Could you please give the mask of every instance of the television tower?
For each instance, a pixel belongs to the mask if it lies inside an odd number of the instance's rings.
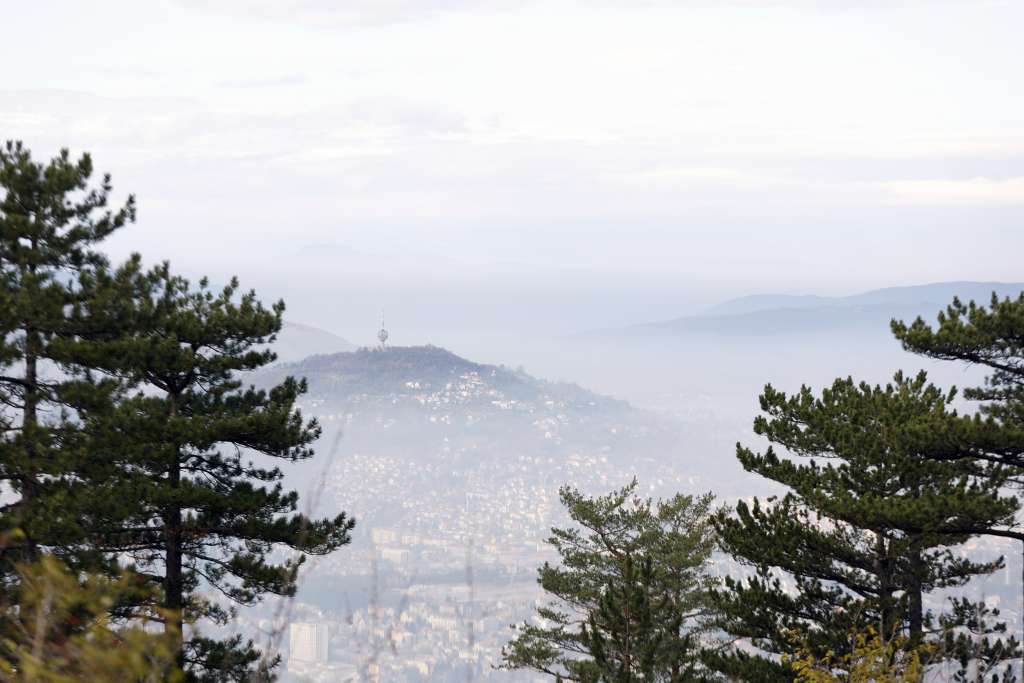
[[[384,324],[384,315],[382,310],[381,317],[381,327],[377,335],[377,337],[380,343],[380,348],[382,349],[386,348],[387,341],[389,337],[389,334]]]

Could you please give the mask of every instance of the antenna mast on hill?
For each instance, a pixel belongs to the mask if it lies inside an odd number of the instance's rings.
[[[380,348],[382,349],[386,348],[388,337],[389,339],[389,334],[384,324],[384,314],[382,310],[381,317],[381,326],[380,330],[377,335],[377,337],[380,343]]]

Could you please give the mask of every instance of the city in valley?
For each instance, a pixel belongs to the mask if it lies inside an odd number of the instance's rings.
[[[0,596],[0,683],[1024,683],[1024,122],[1024,0],[0,0]]]

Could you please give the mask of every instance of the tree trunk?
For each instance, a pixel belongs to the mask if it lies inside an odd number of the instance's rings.
[[[180,505],[176,502],[167,506],[164,513],[165,537],[165,548],[164,607],[168,612],[165,618],[165,633],[169,640],[169,645],[179,667],[183,668],[184,662],[183,627],[184,586],[183,580],[182,543],[182,513]],[[173,491],[180,487],[181,473],[179,450],[175,448],[172,454],[172,460],[168,465],[168,486]],[[174,419],[177,413],[175,400],[172,396],[171,401],[170,420]]]
[[[32,326],[26,326],[23,404],[21,432],[26,460],[22,482],[21,501],[23,507],[27,507],[37,494],[38,473],[40,465],[37,444],[39,391],[38,390],[38,357],[41,351],[41,341],[37,332]],[[37,540],[28,529],[23,529],[25,536],[24,552],[27,560],[35,559],[38,553]]]
[[[38,358],[42,351],[42,342],[38,332],[31,320],[25,320],[25,349],[24,353],[25,361],[22,421],[21,426],[26,458],[24,479],[22,483],[22,505],[30,502],[37,494],[37,473],[39,452],[36,446],[38,419]],[[28,560],[34,560],[38,553],[36,539],[24,528],[26,538],[24,552]],[[20,282],[22,285],[27,277],[35,285],[36,265],[29,265],[20,274]],[[30,241],[31,250],[34,254],[38,247],[38,241],[34,236]]]
[[[923,600],[922,575],[925,570],[920,550],[915,548],[911,551],[910,564],[911,574],[908,588],[909,606],[909,620],[910,642],[911,646],[915,646],[921,643],[923,639]]]
[[[176,504],[168,507],[165,516],[165,577],[164,581],[165,595],[164,607],[168,612],[166,616],[165,630],[179,666],[183,663],[183,587],[181,541],[181,510]],[[176,489],[180,474],[176,463],[170,478],[171,486]]]
[[[39,343],[38,334],[29,327],[26,331],[25,350],[25,366],[24,379],[25,383],[23,399],[23,412],[22,427],[23,433],[32,431],[38,423],[38,383],[37,359],[39,351]],[[27,446],[31,448],[31,441],[27,441]]]
[[[891,559],[888,554],[889,549],[882,534],[876,534],[875,563],[875,568],[879,583],[879,638],[882,644],[887,643],[892,632],[895,614],[893,597],[895,589],[892,573],[893,568]]]

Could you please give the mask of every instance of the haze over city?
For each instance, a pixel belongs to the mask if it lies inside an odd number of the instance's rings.
[[[1024,464],[1024,180],[1023,3],[1012,0],[180,0],[0,2],[0,165],[0,679],[120,680],[301,681],[748,681],[789,683],[984,680],[1006,683],[1024,676],[1020,483]],[[83,626],[22,643],[39,575],[81,600]],[[130,607],[87,591],[125,573],[154,589]],[[105,660],[88,648],[109,638],[145,658]],[[858,679],[862,663],[884,663],[884,673]],[[113,189],[88,202],[107,172]],[[276,482],[299,497],[276,500]],[[308,558],[294,576],[285,558]]]

